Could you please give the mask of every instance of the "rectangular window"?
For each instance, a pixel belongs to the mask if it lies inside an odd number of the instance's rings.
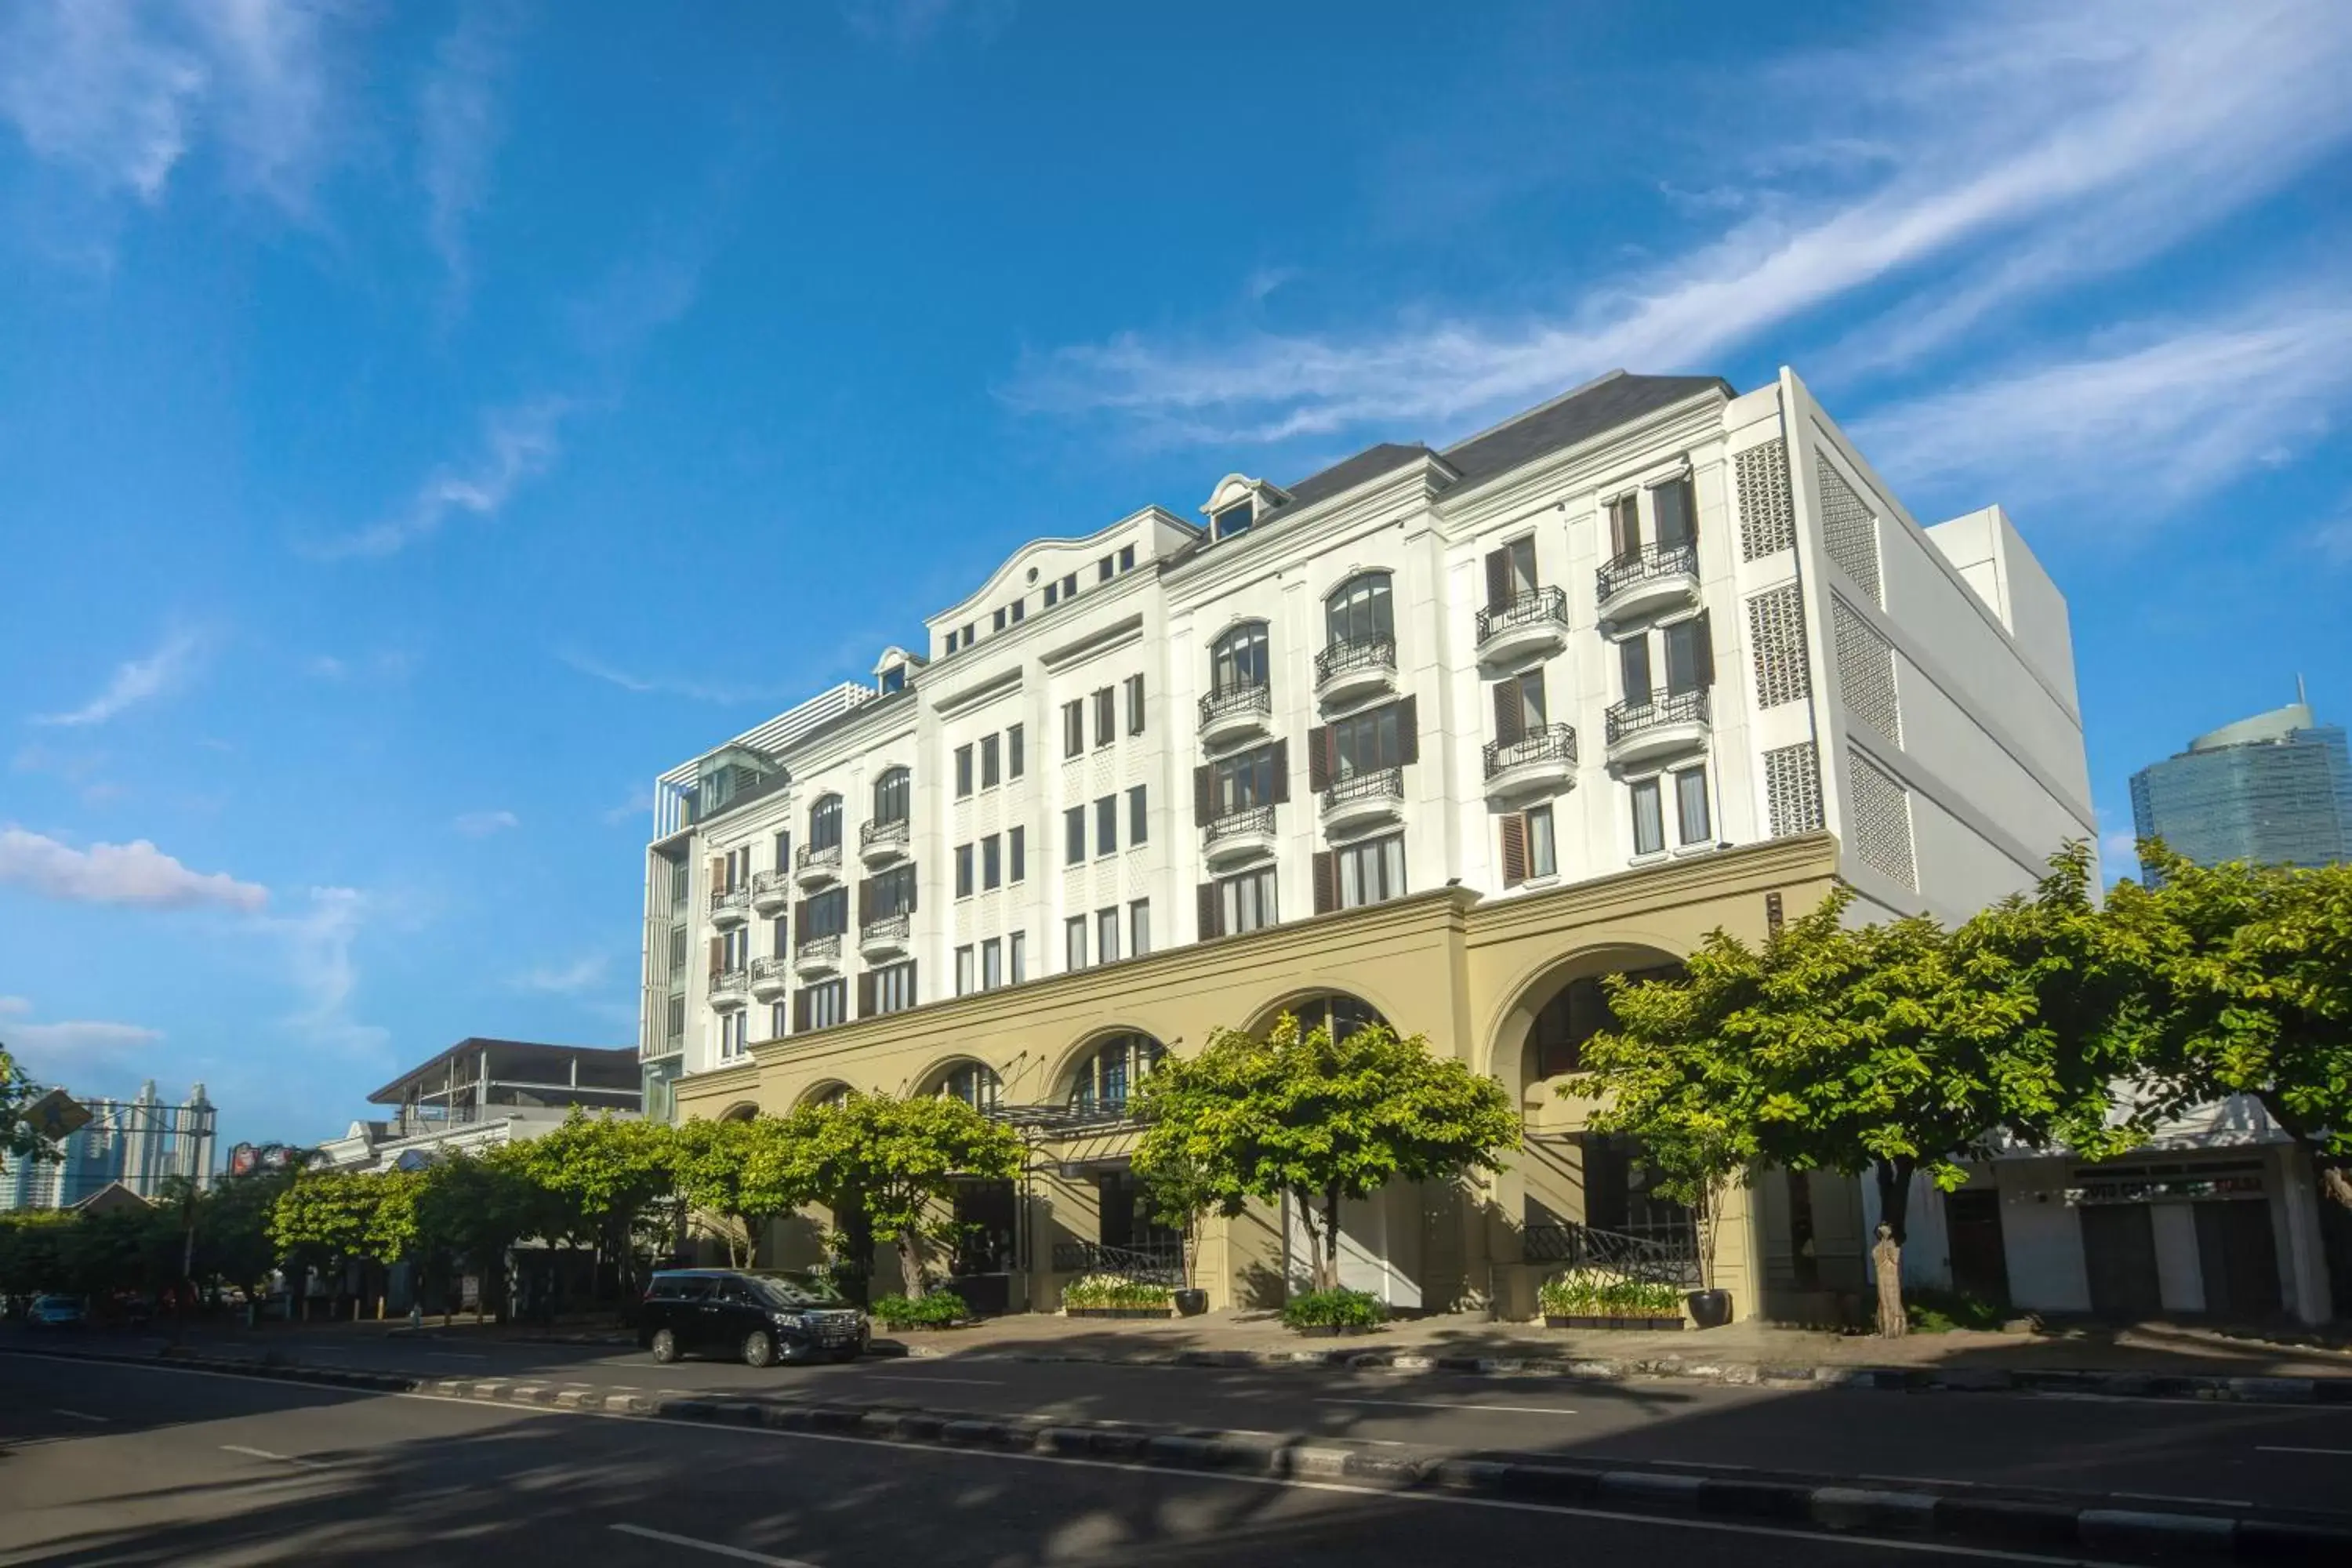
[[[1087,826],[1085,806],[1070,806],[1065,811],[1066,840],[1065,858],[1066,865],[1078,865],[1086,859]]]
[[[787,919],[780,915],[771,921],[771,940],[770,953],[780,958],[789,956],[790,951]]]
[[[1679,841],[1684,846],[1705,844],[1711,840],[1707,784],[1705,767],[1701,765],[1680,770],[1674,774],[1678,819]]]
[[[1402,835],[1397,834],[1348,847],[1337,851],[1340,907],[1345,910],[1400,898],[1405,891]]]
[[[1399,728],[1400,704],[1392,702],[1375,710],[1336,721],[1329,727],[1334,758],[1333,782],[1344,781],[1362,774],[1402,765],[1402,740]]]
[[[1693,481],[1687,475],[1654,488],[1651,492],[1655,541],[1662,549],[1691,544],[1696,541],[1696,511]]]
[[[1097,748],[1111,744],[1115,737],[1116,721],[1116,693],[1114,688],[1098,689],[1094,694],[1095,725],[1095,743]]]
[[[1116,853],[1118,847],[1118,799],[1113,795],[1097,798],[1095,804],[1097,843],[1096,851],[1098,857]]]
[[[1008,779],[1021,779],[1024,772],[1024,726],[1016,724],[1008,727],[1004,733],[1006,758],[1006,775]]]
[[[1629,493],[1611,500],[1607,506],[1612,551],[1612,562],[1626,563],[1638,558],[1641,549],[1638,495]]]
[[[1513,680],[1522,734],[1532,734],[1543,729],[1548,722],[1544,673],[1539,668],[1521,674]]]
[[[1044,589],[1044,603],[1045,607],[1050,608],[1057,605],[1059,595],[1059,583],[1048,581]]]
[[[1014,624],[1020,624],[1025,617],[1025,597],[1013,602],[1010,607],[1010,619]]]
[[[1131,955],[1139,958],[1147,955],[1152,951],[1149,899],[1131,901],[1129,906],[1129,948]]]
[[[780,872],[787,871],[791,866],[790,845],[790,835],[788,831],[779,831],[773,835],[773,868]]]
[[[1120,573],[1124,573],[1132,570],[1136,562],[1136,549],[1132,543],[1121,548],[1118,558]]]
[[[954,752],[955,795],[960,799],[971,795],[973,788],[973,751],[970,743],[957,748]]]
[[[1085,748],[1085,715],[1083,700],[1073,699],[1063,705],[1063,717],[1066,758],[1074,758],[1083,754]]]
[[[1004,631],[1007,622],[1007,610],[1000,606],[993,614],[992,622],[992,631],[998,633]]]
[[[846,931],[849,909],[847,889],[835,887],[805,901],[806,913],[801,936],[803,942]]]
[[[1557,856],[1553,808],[1548,805],[1529,809],[1525,815],[1529,877],[1535,878],[1549,877],[1557,873]]]
[[[1514,541],[1503,547],[1507,567],[1508,586],[1515,600],[1521,595],[1531,593],[1538,587],[1535,539],[1530,536]]]
[[[723,961],[722,967],[730,970],[743,967],[747,964],[749,956],[749,927],[737,927],[724,934],[722,945]]]
[[[1127,732],[1130,735],[1141,735],[1145,730],[1145,679],[1141,673],[1129,676],[1125,683],[1127,719]]]
[[[1268,867],[1221,880],[1217,883],[1222,934],[1234,936],[1276,923],[1276,891],[1275,868]]]
[[[916,868],[906,864],[871,879],[867,892],[867,902],[860,917],[862,921],[872,921],[911,913],[914,908],[916,890]]]
[[[790,1013],[789,1003],[779,1001],[771,1005],[771,1029],[768,1038],[780,1039],[786,1037],[788,1032]]]
[[[846,1020],[846,985],[845,981],[834,980],[805,987],[798,994],[804,1029],[820,1029],[837,1026]]]
[[[1008,830],[1007,840],[1009,866],[1008,878],[1011,882],[1017,883],[1025,880],[1025,827],[1015,826]]]
[[[1003,879],[1002,841],[999,835],[989,835],[981,841],[982,858],[982,870],[981,884],[983,890],[992,890],[1001,886]]]
[[[1146,785],[1131,786],[1127,792],[1129,806],[1129,842],[1130,847],[1141,846],[1149,840],[1149,819]]]
[[[1212,776],[1216,811],[1220,816],[1274,804],[1275,787],[1275,747],[1261,746],[1214,763]]]
[[[970,898],[974,892],[974,865],[973,846],[968,843],[955,847],[954,854],[955,878],[955,898]]]
[[[954,949],[955,978],[956,994],[960,996],[971,994],[975,984],[974,948],[969,944]]]
[[[1076,972],[1087,968],[1087,921],[1086,915],[1068,917],[1066,922],[1066,971]]]
[[[1706,643],[1708,620],[1704,615],[1664,627],[1664,634],[1667,692],[1674,696],[1696,690],[1707,684],[1711,675],[1711,656]]]
[[[1657,853],[1664,847],[1660,784],[1656,777],[1636,782],[1631,787],[1634,851],[1638,856]]]
[[[988,939],[982,945],[981,985],[983,990],[991,990],[1000,987],[1003,983],[1002,963],[1003,945],[1000,939]]]
[[[1065,575],[1062,581],[1063,596],[1066,600],[1076,597],[1078,590],[1078,579],[1076,572]]]
[[[1098,582],[1107,583],[1112,579],[1115,567],[1115,556],[1106,555],[1097,562]]]
[[[1025,981],[1025,932],[1016,931],[1008,937],[1009,950],[1009,983],[1019,985]]]
[[[1001,754],[1001,738],[994,733],[982,737],[980,742],[980,784],[982,788],[992,788],[1000,784]]]
[[[873,1010],[876,1015],[885,1015],[908,1010],[916,1005],[916,965],[911,960],[882,967],[873,973]]]
[[[1628,705],[1638,708],[1649,706],[1654,695],[1648,639],[1646,633],[1637,633],[1620,644],[1620,653],[1623,700]]]
[[[1117,962],[1119,955],[1120,910],[1114,908],[1097,911],[1097,951],[1096,961],[1099,965]]]

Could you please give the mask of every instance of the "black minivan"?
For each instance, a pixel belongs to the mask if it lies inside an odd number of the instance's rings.
[[[752,1367],[766,1367],[779,1361],[854,1360],[866,1349],[871,1333],[867,1318],[820,1276],[795,1271],[698,1268],[659,1271],[654,1275],[639,1311],[638,1343],[662,1363],[693,1352],[738,1358]]]

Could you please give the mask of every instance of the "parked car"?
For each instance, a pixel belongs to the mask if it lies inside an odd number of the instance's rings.
[[[79,1298],[52,1294],[35,1298],[27,1311],[26,1321],[29,1328],[79,1328],[87,1322],[87,1313],[83,1303]]]
[[[765,1367],[779,1361],[855,1360],[866,1347],[871,1335],[869,1320],[821,1277],[798,1271],[714,1269],[667,1270],[655,1274],[638,1313],[638,1344],[664,1363],[692,1352],[738,1358],[752,1367]]]

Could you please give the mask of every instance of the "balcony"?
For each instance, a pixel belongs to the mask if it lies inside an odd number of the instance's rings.
[[[738,1009],[745,1005],[749,992],[749,973],[744,967],[715,971],[710,976],[709,1000],[712,1006],[725,1010]]]
[[[1403,800],[1402,769],[1393,767],[1358,773],[1322,792],[1321,818],[1327,835],[1336,836],[1385,824],[1402,817]]]
[[[749,973],[751,992],[755,1000],[772,1002],[785,994],[790,984],[790,970],[787,959],[781,955],[758,957],[751,963]]]
[[[790,901],[792,890],[787,874],[780,868],[755,873],[751,885],[751,901],[753,910],[762,917],[772,917],[782,913]]]
[[[1539,586],[1517,593],[1507,604],[1482,608],[1477,615],[1477,656],[1482,662],[1497,666],[1509,666],[1529,658],[1549,657],[1565,647],[1569,628],[1564,592],[1557,586]]]
[[[1601,620],[1622,622],[1696,602],[1699,589],[1696,547],[1690,543],[1653,544],[1628,556],[1604,563],[1596,571],[1596,596]]]
[[[751,894],[748,887],[730,889],[714,890],[710,896],[709,910],[712,926],[726,929],[745,924],[749,918]]]
[[[1497,796],[1558,793],[1572,785],[1579,758],[1578,737],[1572,726],[1563,724],[1540,727],[1510,742],[1495,742],[1486,744],[1483,754],[1487,794]]]
[[[1245,739],[1260,738],[1271,734],[1272,728],[1270,688],[1263,685],[1235,687],[1201,698],[1199,736],[1204,745],[1213,747]]]
[[[1276,846],[1275,807],[1267,805],[1230,812],[1212,821],[1205,830],[1204,855],[1212,868],[1234,864],[1272,854]]]
[[[1358,641],[1334,641],[1316,657],[1317,693],[1319,701],[1335,705],[1396,689],[1396,644],[1391,637]]]
[[[904,857],[910,851],[910,823],[906,817],[892,820],[868,821],[862,826],[860,836],[861,860],[869,868],[881,867]]]
[[[1703,688],[1679,693],[1654,695],[1646,704],[1620,703],[1608,710],[1606,723],[1608,760],[1614,766],[1699,748],[1705,744],[1709,727],[1707,692]]]
[[[859,949],[862,955],[870,960],[891,958],[906,952],[910,938],[910,918],[905,912],[866,922],[861,929]]]
[[[803,977],[837,973],[842,965],[843,940],[839,933],[803,939],[795,951],[797,966]]]
[[[837,844],[824,847],[802,846],[795,854],[795,878],[803,889],[815,888],[839,879],[843,860],[841,845]]]

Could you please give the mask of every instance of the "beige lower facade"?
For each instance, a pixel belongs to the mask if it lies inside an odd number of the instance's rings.
[[[893,1094],[960,1092],[1022,1130],[1030,1153],[1018,1182],[975,1187],[958,1205],[973,1241],[957,1265],[965,1293],[1001,1310],[1054,1310],[1070,1277],[1166,1254],[1167,1242],[1138,1211],[1125,1161],[1136,1132],[1117,1115],[1120,1089],[1152,1048],[1186,1056],[1222,1026],[1264,1027],[1284,1011],[1371,1015],[1505,1084],[1522,1106],[1525,1142],[1501,1173],[1440,1184],[1399,1184],[1343,1213],[1342,1279],[1407,1310],[1490,1307],[1499,1317],[1531,1317],[1540,1280],[1598,1249],[1686,1258],[1700,1233],[1683,1209],[1646,1194],[1638,1152],[1583,1132],[1590,1106],[1559,1096],[1577,1040],[1591,1030],[1599,977],[1676,963],[1718,928],[1752,942],[1816,906],[1834,886],[1837,844],[1819,834],[1664,862],[1613,877],[1489,900],[1454,887],[755,1045],[750,1061],[677,1084],[679,1118],[780,1113],[846,1089]],[[1236,1219],[1211,1221],[1192,1279],[1215,1305],[1275,1305],[1307,1272],[1305,1233],[1283,1208],[1255,1205]],[[1776,1313],[1771,1292],[1788,1279],[1788,1244],[1778,1192],[1738,1192],[1711,1226],[1707,1273],[1742,1318]],[[767,1238],[767,1260],[789,1264],[814,1244],[815,1226],[787,1222]]]

